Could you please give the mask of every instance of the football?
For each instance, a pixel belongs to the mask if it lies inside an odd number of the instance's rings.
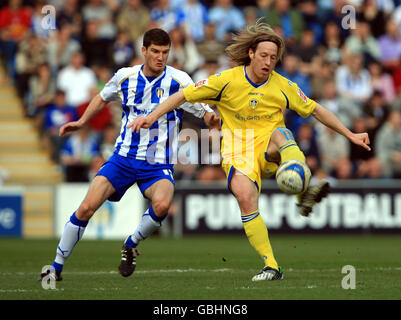
[[[289,194],[298,194],[304,192],[308,188],[310,181],[311,173],[308,167],[304,162],[297,160],[290,160],[281,164],[278,169],[276,173],[276,180],[279,187],[284,193]]]

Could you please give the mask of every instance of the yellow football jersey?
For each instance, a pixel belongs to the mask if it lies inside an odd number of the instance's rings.
[[[245,66],[238,66],[231,69],[220,72],[183,89],[183,93],[186,100],[192,103],[197,102],[202,102],[216,105],[220,115],[223,135],[221,151],[224,164],[232,164],[236,161],[243,164],[242,171],[253,170],[256,174],[260,168],[254,168],[255,165],[260,167],[260,160],[266,150],[271,134],[276,128],[285,126],[283,112],[286,108],[293,110],[303,117],[309,116],[316,106],[316,102],[306,97],[297,84],[287,79],[276,72],[272,71],[267,81],[260,85],[253,83],[246,74]],[[241,168],[241,164],[236,163],[235,168]],[[244,172],[249,176],[248,172]]]

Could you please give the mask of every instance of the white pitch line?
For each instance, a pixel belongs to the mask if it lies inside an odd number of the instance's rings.
[[[17,289],[0,289],[0,293],[17,293],[15,292],[22,293],[29,292],[38,291],[36,290]]]
[[[157,273],[176,273],[201,272],[205,273],[206,272],[226,272],[233,271],[233,269],[224,268],[220,269],[194,269],[190,268],[188,269],[166,269],[156,270],[158,269],[152,270],[138,270],[135,272],[136,274]],[[66,274],[85,275],[99,275],[118,274],[118,272],[113,270],[114,271],[96,271],[92,272],[84,271],[69,271],[65,272]],[[1,272],[0,275],[1,276],[19,275],[22,276],[26,275],[39,274],[36,272],[14,272],[16,273],[8,272]]]
[[[162,273],[203,273],[212,272],[216,273],[223,272],[233,272],[238,270],[228,268],[214,269],[196,269],[190,268],[188,269],[164,269],[142,270],[138,270],[134,272],[137,274]],[[284,273],[303,273],[326,272],[341,272],[341,267],[334,269],[333,268],[327,269],[304,269],[284,268]],[[91,272],[87,271],[66,271],[65,274],[78,275],[111,275],[118,274],[118,271],[110,270],[112,271],[95,271]],[[370,271],[401,271],[401,267],[387,267],[365,268],[360,268],[356,267],[356,271],[361,271],[365,272]],[[38,272],[22,272],[0,272],[0,276],[13,276],[38,275]],[[254,268],[243,271],[255,272]]]

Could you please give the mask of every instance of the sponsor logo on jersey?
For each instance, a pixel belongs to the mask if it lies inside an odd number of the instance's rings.
[[[300,88],[298,88],[298,94],[306,104],[307,101],[307,98]]]
[[[206,79],[202,80],[201,80],[195,83],[194,87],[196,88],[200,87],[204,85],[207,85],[208,84],[208,80]]]
[[[239,114],[235,114],[235,118],[241,121],[245,121],[256,120],[256,121],[261,120],[272,119],[273,115],[256,115],[248,116],[246,117]]]

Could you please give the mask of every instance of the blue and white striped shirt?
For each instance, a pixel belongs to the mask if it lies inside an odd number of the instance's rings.
[[[160,76],[149,80],[143,73],[143,65],[136,65],[136,66],[119,69],[106,85],[100,93],[101,98],[105,101],[110,101],[117,100],[122,101],[122,122],[120,134],[116,141],[114,153],[129,158],[140,160],[146,160],[151,164],[155,163],[172,164],[176,163],[177,152],[178,136],[182,123],[183,110],[190,112],[201,119],[206,111],[212,111],[208,105],[197,103],[193,105],[189,103],[185,103],[178,108],[162,116],[148,129],[141,128],[139,133],[134,132],[130,129],[127,129],[127,125],[139,116],[145,116],[150,113],[161,103],[171,95],[194,83],[187,73],[168,66]]]

